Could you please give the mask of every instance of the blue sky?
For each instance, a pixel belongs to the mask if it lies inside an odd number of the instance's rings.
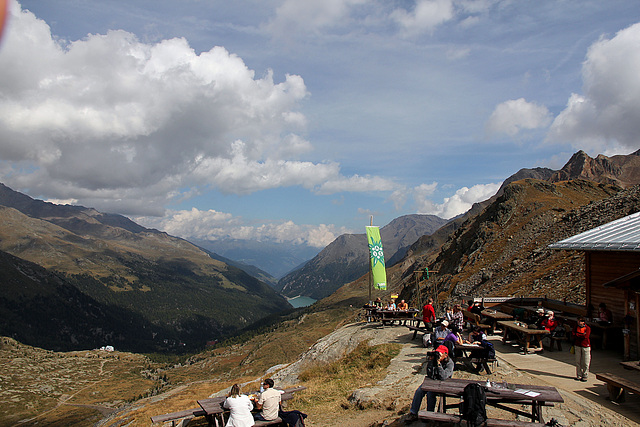
[[[640,145],[640,8],[636,1],[592,1],[434,0],[400,1],[373,0],[137,1],[22,0],[10,2],[10,13],[0,45],[0,179],[4,184],[37,198],[92,207],[129,216],[144,225],[187,238],[247,238],[298,242],[322,247],[344,232],[362,233],[371,215],[380,226],[403,214],[424,213],[450,218],[494,194],[503,180],[526,166],[560,168],[579,148],[594,156],[633,153]]]

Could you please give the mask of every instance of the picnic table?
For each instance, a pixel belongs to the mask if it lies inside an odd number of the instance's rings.
[[[631,369],[640,371],[640,361],[625,361],[619,363],[626,369]]]
[[[489,309],[484,309],[481,314],[487,318],[491,319],[491,327],[494,332],[497,328],[498,321],[503,320],[512,320],[513,316],[509,314],[500,311]]]
[[[486,390],[487,400],[486,404],[512,413],[530,418],[532,422],[544,423],[542,412],[542,406],[551,406],[555,403],[561,403],[565,401],[555,388],[551,386],[524,384],[504,384],[494,384]],[[460,398],[463,394],[465,386],[471,383],[485,385],[487,382],[467,379],[459,379],[435,380],[425,377],[421,387],[424,392],[434,392],[440,397],[436,412],[420,411],[419,417],[425,419],[439,419],[438,413],[443,414],[450,408],[459,408],[459,403],[451,404],[446,403],[447,398]],[[523,412],[522,407],[531,406],[531,413]],[[503,425],[517,425],[517,421],[512,423]],[[432,418],[430,418],[430,414],[437,414]],[[452,422],[460,422],[455,420],[451,417]],[[506,405],[515,405],[515,407]]]
[[[524,354],[528,354],[530,346],[530,341],[532,336],[537,337],[540,342],[540,337],[551,333],[549,331],[542,329],[529,329],[526,324],[516,321],[498,321],[498,324],[504,328],[502,342],[506,343],[510,335],[516,335],[519,341],[523,344],[524,350]]]
[[[170,421],[174,422],[179,419],[186,418],[191,418],[199,416],[205,416],[210,426],[221,427],[225,425],[224,414],[229,410],[225,410],[222,405],[227,397],[221,396],[222,397],[207,398],[196,401],[200,407],[183,411],[154,416],[151,417],[152,423],[157,423]],[[282,390],[281,400],[286,401],[292,399],[295,392],[307,389],[303,385]],[[276,420],[268,422],[257,422],[255,426],[263,426],[281,423],[281,419],[277,418]]]
[[[380,315],[383,326],[388,322],[392,323],[396,321],[400,322],[401,320],[403,325],[405,324],[407,320],[414,320],[419,312],[419,309],[410,309],[406,310],[377,310],[377,314]]]
[[[487,374],[491,375],[491,370],[488,363],[492,363],[496,361],[496,359],[489,359],[485,357],[480,357],[476,358],[472,357],[468,354],[474,350],[482,350],[485,348],[480,345],[476,344],[464,343],[455,343],[454,348],[462,352],[463,356],[461,357],[453,357],[456,362],[460,361],[471,366],[475,363],[480,367],[484,368]],[[478,373],[480,370],[478,367]]]
[[[366,304],[362,307],[365,312],[366,322],[371,322],[377,319],[378,317],[377,311],[380,310],[380,307],[373,305]]]

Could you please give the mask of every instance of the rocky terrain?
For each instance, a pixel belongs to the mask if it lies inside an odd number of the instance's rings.
[[[476,296],[542,296],[579,303],[584,303],[583,255],[579,252],[550,250],[547,245],[640,210],[640,191],[637,186],[622,190],[618,187],[581,180],[552,183],[528,179],[509,184],[502,195],[478,215],[469,219],[455,231],[437,254],[409,255],[402,266],[403,282],[403,296],[410,300],[415,291],[415,282],[412,272],[428,266],[430,270],[439,272],[423,283],[423,294],[437,293],[442,301],[467,295]]]

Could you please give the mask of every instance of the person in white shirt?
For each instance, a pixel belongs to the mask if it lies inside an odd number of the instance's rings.
[[[249,427],[254,426],[255,422],[251,410],[253,409],[253,405],[249,397],[240,393],[240,387],[238,384],[234,384],[231,388],[230,392],[223,404],[223,407],[230,410],[230,415],[225,427]]]
[[[264,393],[263,391],[256,403],[256,409],[261,410],[261,412],[253,415],[255,420],[269,421],[277,419],[281,400],[281,395],[280,391],[274,389],[274,380],[268,378],[263,381]]]

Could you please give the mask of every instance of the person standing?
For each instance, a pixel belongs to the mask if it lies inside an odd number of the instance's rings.
[[[576,372],[576,380],[586,382],[588,377],[591,356],[590,335],[591,329],[586,323],[584,317],[578,317],[578,325],[572,333],[574,341]]]
[[[433,298],[429,297],[426,303],[423,308],[423,321],[426,329],[431,330],[433,329],[433,325],[435,322],[436,317],[435,315],[435,311],[432,305],[433,303]]]
[[[460,305],[459,304],[455,304],[453,308],[452,319],[450,320],[450,324],[454,327],[455,327],[462,331],[464,328],[464,316]]]
[[[230,410],[230,415],[225,427],[249,427],[254,426],[255,422],[251,412],[253,405],[249,397],[240,393],[240,387],[238,384],[234,384],[231,388],[230,392],[223,404],[223,407]]]
[[[275,420],[278,416],[281,400],[281,393],[273,388],[274,386],[274,382],[270,377],[264,380],[263,385],[264,389],[256,403],[256,409],[261,410],[261,412],[254,415],[254,419],[258,421],[268,421]]]

